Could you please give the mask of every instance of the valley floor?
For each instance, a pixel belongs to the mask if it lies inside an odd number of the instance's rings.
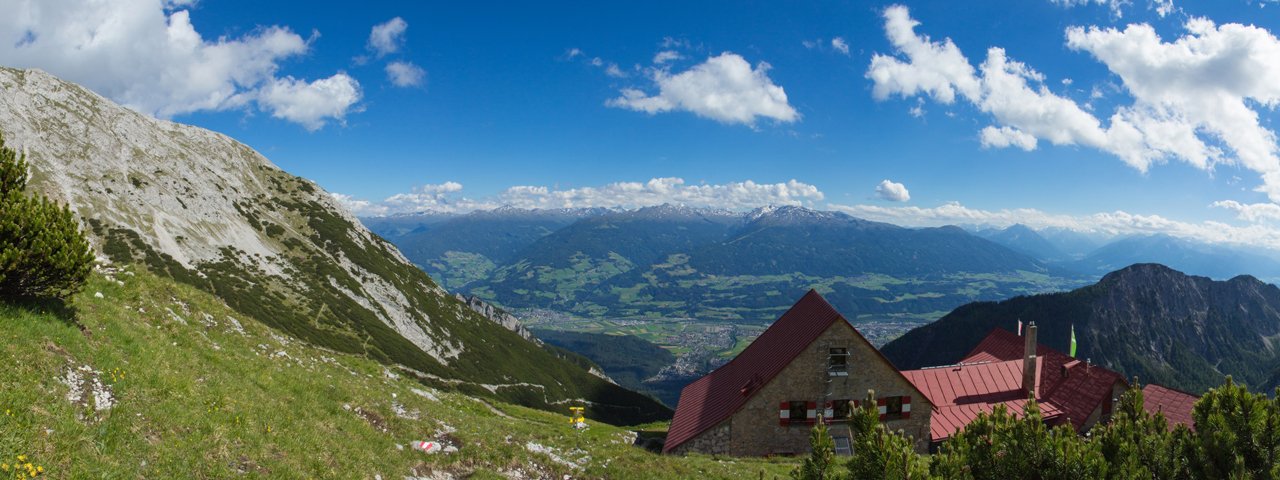
[[[793,459],[728,459],[662,456],[633,445],[636,431],[595,423],[582,432],[569,428],[567,416],[484,400],[426,387],[383,365],[364,358],[325,351],[278,334],[253,319],[241,317],[215,297],[131,267],[94,274],[86,288],[69,302],[70,310],[0,305],[0,430],[0,463],[13,464],[20,455],[52,478],[435,478],[782,478],[798,463]],[[457,448],[457,452],[428,454],[412,449],[412,443],[435,440]],[[650,425],[634,430],[662,430],[666,426]]]

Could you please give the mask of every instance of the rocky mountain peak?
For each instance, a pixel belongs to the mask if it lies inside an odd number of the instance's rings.
[[[467,383],[496,396],[547,409],[561,400],[609,397],[612,403],[591,403],[604,415],[630,419],[661,417],[666,409],[650,399],[610,385],[528,341],[510,335],[446,293],[383,238],[371,233],[329,194],[310,181],[285,173],[251,148],[221,134],[136,113],[83,88],[40,71],[0,68],[0,131],[8,144],[27,152],[33,189],[69,205],[83,221],[98,255],[118,263],[141,264],[153,272],[216,294],[233,308],[280,331],[332,350],[361,354],[401,366],[443,386]],[[501,351],[506,361],[492,362],[492,351]]]

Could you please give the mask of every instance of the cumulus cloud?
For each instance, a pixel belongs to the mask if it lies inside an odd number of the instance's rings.
[[[1002,228],[1017,224],[1023,224],[1035,229],[1058,228],[1108,236],[1164,234],[1204,242],[1261,247],[1280,250],[1280,229],[1258,224],[1238,226],[1212,221],[1195,223],[1173,220],[1157,215],[1142,215],[1119,211],[1079,215],[1052,214],[1036,209],[1017,209],[985,210],[966,207],[956,201],[936,207],[865,205],[829,205],[829,208],[863,218],[908,226],[923,227],[949,225],[975,225]]]
[[[839,52],[847,56],[850,52],[849,47],[846,41],[841,37],[834,37],[830,42],[832,47]]]
[[[1051,3],[1067,8],[1091,5],[1106,6],[1115,18],[1121,18],[1123,14],[1122,8],[1132,5],[1132,0],[1050,0]],[[1162,18],[1174,12],[1179,10],[1174,4],[1174,0],[1148,0],[1148,9],[1153,10]]]
[[[513,186],[491,197],[473,199],[462,195],[462,185],[454,182],[417,187],[410,192],[393,195],[380,202],[370,202],[339,194],[334,197],[360,215],[380,215],[431,210],[463,213],[468,211],[490,209],[505,205],[523,208],[571,208],[594,207],[629,209],[666,204],[678,204],[687,206],[743,210],[766,205],[782,205],[811,206],[825,197],[817,187],[794,180],[777,183],[757,183],[751,180],[721,184],[706,184],[688,185],[682,178],[652,178],[645,182],[616,182],[601,186],[564,189],[554,189],[543,186]]]
[[[905,202],[910,199],[910,195],[904,184],[885,179],[876,186],[875,191],[878,197],[884,200],[898,202]]]
[[[379,57],[398,51],[404,40],[404,35],[408,26],[407,22],[400,17],[396,17],[392,19],[372,27],[370,35],[368,39],[368,48],[371,50]]]
[[[605,69],[606,75],[616,78],[624,78],[628,76],[627,73],[620,69],[618,65],[613,63],[609,63]]]
[[[1251,222],[1256,222],[1276,220],[1280,220],[1280,206],[1272,203],[1266,203],[1246,204],[1232,200],[1226,200],[1222,201],[1217,201],[1211,204],[1212,207],[1222,208],[1235,211],[1239,219]]]
[[[421,86],[425,82],[426,74],[425,70],[410,62],[400,61],[396,61],[386,65],[385,69],[392,84],[399,87],[410,87]]]
[[[1161,155],[1176,157],[1200,168],[1211,168],[1216,162],[1237,163],[1262,175],[1263,183],[1259,190],[1265,192],[1273,202],[1280,201],[1280,159],[1277,155],[1276,135],[1259,122],[1258,106],[1273,108],[1280,103],[1280,39],[1261,27],[1232,24],[1216,25],[1208,19],[1194,18],[1184,24],[1188,34],[1170,42],[1163,41],[1149,25],[1129,25],[1125,29],[1072,27],[1067,32],[1067,44],[1070,48],[1090,53],[1123,80],[1125,89],[1136,99],[1133,106],[1120,108],[1112,122],[1128,123],[1139,133],[1146,146],[1147,159]],[[1219,142],[1235,154],[1232,158],[1212,143]]]
[[[412,212],[429,210],[452,211],[461,209],[470,210],[484,207],[478,207],[470,200],[463,198],[455,198],[455,194],[463,190],[462,184],[451,181],[439,184],[428,184],[413,188],[411,192],[394,194],[383,201],[378,205],[393,213]]]
[[[1049,0],[1054,4],[1067,8],[1079,6],[1085,6],[1091,4],[1105,6],[1109,8],[1113,16],[1117,18],[1122,17],[1122,7],[1131,4],[1130,0]]]
[[[673,73],[666,67],[650,68],[649,75],[659,93],[651,95],[639,89],[627,88],[621,90],[621,96],[607,101],[605,105],[653,114],[681,110],[724,123],[734,123],[754,126],[757,118],[763,117],[788,124],[799,119],[801,115],[788,103],[785,91],[768,77],[769,63],[761,62],[754,67],[738,54],[725,52],[683,72]]]
[[[815,186],[792,180],[783,183],[761,184],[750,180],[723,184],[686,185],[682,178],[653,178],[646,182],[618,182],[599,187],[586,187],[563,190],[550,190],[544,187],[512,187],[498,197],[501,203],[530,208],[606,207],[611,208],[635,208],[670,203],[698,207],[708,207],[732,209],[744,209],[767,205],[807,205],[823,199],[823,194]]]
[[[1011,146],[1015,146],[1029,152],[1037,147],[1037,141],[1036,137],[1021,131],[1015,128],[1006,126],[997,128],[993,126],[987,126],[980,133],[980,140],[983,147],[987,147],[1002,148]]]
[[[1181,10],[1174,6],[1173,0],[1151,0],[1150,8],[1154,9],[1160,17],[1164,17],[1176,11]]]
[[[349,195],[337,193],[330,193],[331,197],[355,215],[363,217],[380,216],[385,215],[389,212],[389,208],[383,205],[376,204],[370,201],[366,200],[357,199]]]
[[[288,77],[273,80],[261,89],[258,100],[259,104],[274,117],[288,120],[300,124],[310,131],[314,131],[324,126],[327,119],[342,119],[361,96],[359,85],[354,79],[344,73],[338,73],[331,77],[309,82]]]
[[[189,10],[181,9],[193,3],[155,0],[124,0],[109,2],[82,0],[51,0],[35,2],[18,2],[0,16],[0,64],[17,67],[36,67],[83,85],[134,110],[164,118],[200,111],[215,111],[248,107],[260,99],[261,90],[280,81],[277,77],[280,61],[308,53],[310,41],[282,26],[261,27],[242,36],[205,39],[194,27]],[[348,110],[332,110],[332,118],[341,119]]]
[[[661,64],[676,60],[683,58],[681,54],[672,50],[665,50],[657,53],[653,58],[652,63],[657,64]]]
[[[1125,29],[1071,27],[1066,32],[1068,48],[1091,54],[1121,79],[1134,102],[1117,107],[1106,124],[1071,99],[1054,94],[1044,84],[1044,76],[1025,64],[1009,59],[1002,48],[992,47],[977,70],[949,38],[937,42],[914,31],[919,23],[911,18],[906,7],[894,6],[884,12],[886,34],[897,56],[876,54],[865,76],[873,81],[874,98],[927,96],[946,105],[963,98],[994,118],[996,125],[985,128],[980,136],[984,146],[1035,149],[1037,139],[1056,145],[1082,145],[1110,153],[1141,172],[1169,159],[1180,160],[1201,169],[1212,169],[1217,163],[1238,164],[1261,175],[1263,191],[1274,201],[1280,201],[1280,167],[1275,134],[1259,123],[1258,106],[1273,108],[1280,103],[1280,40],[1262,28],[1237,24],[1216,25],[1207,19],[1192,19],[1184,25],[1188,33],[1172,42],[1164,42],[1149,25],[1130,25]]]

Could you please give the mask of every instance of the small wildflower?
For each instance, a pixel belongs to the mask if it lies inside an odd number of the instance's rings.
[[[8,472],[10,468],[8,464],[6,463],[0,463],[0,471],[3,471]]]
[[[43,466],[37,466],[36,470],[41,473],[45,472]]]
[[[18,455],[16,459],[20,462],[25,462],[27,457],[24,455]]]

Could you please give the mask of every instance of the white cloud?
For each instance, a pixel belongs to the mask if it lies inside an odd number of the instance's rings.
[[[608,207],[613,208],[635,208],[670,203],[698,207],[708,207],[732,209],[744,209],[767,205],[807,205],[823,199],[823,194],[815,186],[792,180],[783,183],[761,184],[749,180],[716,185],[686,185],[682,178],[655,178],[645,182],[618,182],[599,187],[586,187],[563,190],[550,190],[545,187],[512,187],[498,197],[501,203],[530,208]]]
[[[1037,140],[1034,136],[1008,126],[1000,127],[987,126],[980,133],[980,140],[983,147],[987,147],[1002,148],[1012,146],[1016,146],[1026,151],[1030,151],[1035,149],[1037,144]]]
[[[845,40],[841,37],[834,37],[830,42],[832,47],[838,51],[846,56],[850,54],[849,46]]]
[[[309,130],[314,131],[324,126],[327,119],[335,119],[341,121],[361,96],[359,85],[354,79],[344,73],[339,73],[327,78],[309,82],[288,77],[273,80],[260,91],[257,102],[274,117],[288,120],[302,125]]]
[[[586,187],[566,189],[552,189],[545,186],[513,186],[492,197],[475,199],[462,196],[462,185],[455,182],[417,187],[412,192],[393,195],[380,202],[370,202],[338,194],[334,196],[359,215],[380,215],[435,210],[461,213],[475,210],[492,209],[504,204],[524,208],[567,208],[596,207],[629,209],[670,203],[691,206],[743,210],[766,205],[784,205],[811,206],[825,197],[817,187],[794,180],[770,184],[757,183],[750,180],[723,184],[686,185],[682,178],[654,178],[644,182],[617,182],[597,187]]]
[[[1092,4],[1103,6],[1107,6],[1114,17],[1118,18],[1122,17],[1122,8],[1132,3],[1130,0],[1049,0],[1054,4],[1067,8]]]
[[[106,2],[83,0],[50,0],[35,2],[20,2],[6,8],[6,15],[0,15],[0,64],[21,68],[36,67],[85,86],[134,110],[164,118],[195,112],[247,108],[258,98],[260,89],[275,83],[280,61],[308,53],[310,41],[282,26],[261,27],[245,35],[207,40],[193,26],[190,11],[181,8],[194,3],[150,0],[125,0]]]
[[[1150,8],[1154,9],[1161,18],[1165,17],[1171,13],[1181,10],[1174,6],[1173,0],[1151,0]]]
[[[672,50],[665,50],[657,53],[653,58],[652,63],[657,64],[661,64],[676,60],[682,59],[684,57],[679,53]]]
[[[1222,201],[1217,201],[1211,204],[1212,207],[1223,208],[1236,212],[1239,219],[1251,222],[1256,222],[1272,220],[1280,220],[1280,206],[1273,203],[1267,203],[1245,204],[1232,200],[1226,200]]]
[[[477,203],[465,198],[456,198],[456,194],[463,190],[462,184],[450,181],[440,184],[428,184],[413,188],[411,192],[392,195],[376,205],[391,213],[397,213],[414,212],[430,210],[447,211],[468,211],[476,209],[493,208],[484,203]]]
[[[1193,18],[1184,25],[1188,33],[1172,42],[1164,42],[1149,25],[1130,25],[1123,30],[1075,27],[1067,30],[1067,46],[1090,53],[1123,80],[1124,86],[1135,99],[1134,106],[1120,108],[1112,120],[1130,123],[1146,143],[1148,158],[1163,155],[1175,157],[1201,168],[1211,168],[1216,162],[1237,163],[1261,175],[1264,183],[1258,190],[1265,192],[1273,202],[1280,201],[1280,159],[1277,155],[1276,134],[1259,123],[1258,106],[1273,108],[1280,104],[1280,40],[1265,29],[1237,24],[1216,25],[1207,19]],[[1205,141],[1217,142],[1234,152],[1234,158],[1227,157],[1225,151]]]
[[[397,61],[386,65],[385,69],[392,84],[399,87],[408,87],[421,86],[424,82],[426,78],[426,71],[411,62]]]
[[[938,101],[948,105],[954,102],[957,92],[970,99],[980,98],[981,86],[976,76],[974,68],[949,38],[941,42],[932,42],[928,36],[917,36],[913,30],[919,23],[910,17],[906,7],[892,6],[884,11],[886,34],[897,51],[909,59],[909,64],[889,55],[874,54],[866,77],[873,80],[873,98],[884,100],[895,94],[905,97],[926,93]]]
[[[616,78],[624,78],[628,76],[626,72],[622,71],[617,64],[609,63],[605,70],[606,75]]]
[[[905,202],[910,199],[910,195],[904,184],[895,182],[885,179],[877,185],[875,189],[877,196],[884,200],[896,202]]]
[[[363,217],[374,216],[381,216],[389,213],[389,208],[383,205],[379,205],[369,201],[365,200],[356,199],[349,195],[337,193],[330,193],[331,197],[355,215]]]
[[[563,57],[566,60],[570,60],[579,56],[585,55],[581,49],[575,47],[567,50],[566,51]]]
[[[685,39],[678,39],[668,36],[667,35],[659,44],[662,48],[667,50],[678,49],[688,49],[692,48],[692,43]]]
[[[1148,25],[1130,25],[1124,30],[1074,27],[1067,30],[1067,47],[1092,54],[1120,78],[1135,103],[1117,107],[1106,125],[1072,100],[1052,93],[1044,84],[1044,76],[1027,65],[1007,58],[1004,50],[993,46],[977,71],[949,38],[938,43],[913,31],[919,23],[910,18],[907,8],[895,5],[884,12],[886,32],[899,57],[875,54],[866,76],[873,81],[874,98],[928,96],[946,105],[961,97],[993,117],[997,125],[985,128],[980,137],[986,147],[1015,146],[1028,150],[1036,147],[1028,136],[1057,145],[1084,145],[1109,153],[1144,173],[1152,164],[1175,158],[1207,171],[1219,163],[1239,164],[1261,175],[1263,185],[1258,188],[1275,201],[1280,201],[1280,167],[1275,134],[1258,123],[1258,106],[1273,108],[1280,103],[1280,40],[1261,28],[1236,24],[1217,26],[1205,19],[1193,19],[1186,23],[1188,34],[1172,42],[1163,42]],[[1235,154],[1231,158],[1218,143]]]
[[[381,24],[376,25],[372,27],[368,42],[368,48],[375,52],[378,57],[381,57],[399,50],[404,40],[404,35],[408,26],[407,22],[400,17],[396,17]]]
[[[741,56],[726,52],[680,73],[672,74],[668,68],[651,68],[648,72],[659,92],[654,96],[638,89],[628,88],[621,90],[622,96],[607,101],[605,105],[653,114],[677,110],[683,110],[724,123],[736,123],[753,126],[758,116],[786,123],[794,122],[800,118],[799,113],[788,103],[785,91],[768,77],[769,64],[762,62],[753,67]]]
[[[1002,228],[1021,223],[1035,229],[1058,228],[1110,236],[1142,234],[1162,234],[1212,243],[1262,247],[1280,251],[1280,229],[1258,224],[1238,226],[1212,221],[1196,223],[1173,220],[1157,215],[1141,215],[1120,211],[1078,215],[1051,214],[1035,209],[1017,209],[985,210],[968,208],[955,201],[937,207],[925,208],[914,206],[848,205],[830,204],[828,208],[866,219],[916,227],[951,225],[973,225]]]

